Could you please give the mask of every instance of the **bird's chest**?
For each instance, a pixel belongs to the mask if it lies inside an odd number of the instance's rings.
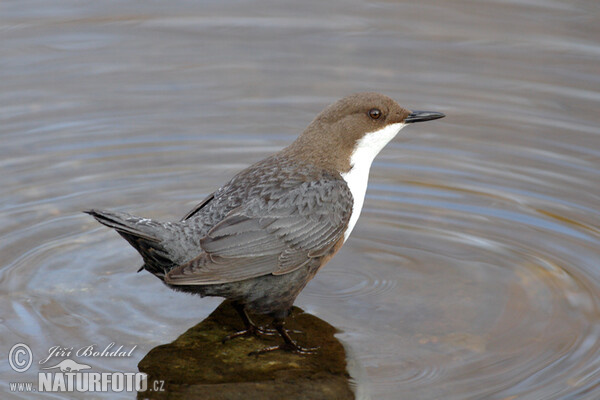
[[[365,166],[356,165],[348,172],[340,175],[345,181],[349,188],[353,197],[353,207],[349,223],[344,234],[344,241],[346,241],[350,235],[360,215],[363,205],[368,183],[369,171],[369,166],[365,167]]]

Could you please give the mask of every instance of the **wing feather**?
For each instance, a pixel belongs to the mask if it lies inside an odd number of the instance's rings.
[[[294,271],[326,253],[342,238],[351,215],[353,199],[349,189],[343,179],[325,179],[317,182],[303,182],[293,189],[286,188],[278,193],[267,193],[263,196],[256,197],[230,212],[222,221],[215,225],[201,241],[201,245],[204,252],[197,258],[172,270],[165,279],[168,284],[197,285],[232,282],[268,274],[280,275]]]

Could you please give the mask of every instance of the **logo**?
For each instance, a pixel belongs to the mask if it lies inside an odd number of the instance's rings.
[[[27,371],[30,367],[32,365],[33,357],[32,351],[28,345],[22,343],[18,343],[13,346],[10,350],[8,355],[8,359],[10,367],[15,371],[21,373]]]
[[[164,391],[164,381],[154,381],[149,389],[146,374],[138,372],[134,373],[116,372],[93,372],[88,360],[95,358],[111,358],[130,357],[138,345],[128,348],[122,345],[118,346],[113,342],[103,347],[93,344],[77,348],[73,347],[53,346],[49,348],[47,356],[39,361],[38,382],[9,382],[10,391],[19,392],[128,392],[160,391]],[[26,372],[33,364],[33,354],[30,347],[23,343],[18,343],[11,348],[8,355],[9,366],[17,373]],[[84,358],[85,363],[73,358]]]
[[[43,368],[41,369],[47,370],[52,369],[59,368],[61,372],[77,372],[83,370],[89,369],[92,367],[91,366],[84,364],[80,364],[70,359],[65,359],[56,365],[51,367]]]

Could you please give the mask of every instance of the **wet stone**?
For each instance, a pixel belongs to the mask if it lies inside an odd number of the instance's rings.
[[[151,350],[140,362],[138,366],[140,371],[148,374],[148,388],[152,390],[154,381],[164,381],[164,392],[147,391],[138,394],[138,399],[250,399],[312,399],[354,399],[346,366],[346,358],[343,346],[334,336],[336,329],[324,321],[295,307],[286,321],[286,327],[293,331],[289,334],[303,347],[319,347],[315,354],[303,355],[279,350],[254,356],[248,353],[282,343],[281,336],[240,337],[221,343],[224,337],[242,329],[242,321],[229,302],[225,301],[202,322],[191,328],[172,343],[159,346]],[[264,327],[270,322],[269,318],[252,315],[254,322]]]

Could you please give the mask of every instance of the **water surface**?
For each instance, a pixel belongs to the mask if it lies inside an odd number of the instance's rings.
[[[138,345],[131,358],[88,360],[95,372],[136,371],[139,360],[153,347],[169,342],[208,315],[220,301],[172,292],[148,273],[135,274],[141,259],[119,236],[79,211],[90,207],[115,209],[164,220],[175,220],[239,170],[290,143],[324,106],[351,92],[367,90],[384,92],[408,108],[437,110],[448,114],[444,120],[409,127],[381,153],[373,166],[363,214],[345,248],[308,286],[296,303],[342,330],[359,393],[377,399],[529,399],[600,399],[600,139],[600,10],[596,1],[469,1],[275,2],[113,2],[33,0],[0,4],[0,188],[0,341],[3,355],[17,341],[29,344],[38,360],[51,346]],[[20,376],[0,361],[3,398],[9,396],[7,382],[35,379],[38,368]],[[122,393],[105,398],[132,398]]]

